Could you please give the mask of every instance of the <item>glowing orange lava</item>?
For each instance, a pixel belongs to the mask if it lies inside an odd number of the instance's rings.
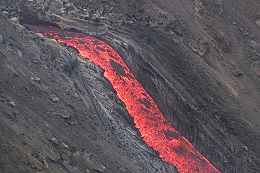
[[[206,158],[199,153],[185,137],[179,134],[165,118],[152,98],[145,90],[141,84],[137,81],[132,73],[118,53],[110,46],[106,43],[102,41],[92,37],[77,33],[67,32],[51,27],[41,27],[41,29],[37,29],[36,32],[40,33],[61,43],[64,43],[77,49],[82,57],[93,61],[97,65],[104,69],[104,75],[112,84],[117,93],[118,97],[123,101],[130,115],[133,117],[136,128],[138,128],[146,144],[151,147],[159,153],[161,159],[173,165],[182,173],[220,173],[220,171],[213,166]]]

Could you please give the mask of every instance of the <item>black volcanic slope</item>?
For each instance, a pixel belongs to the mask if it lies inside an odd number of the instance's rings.
[[[139,81],[153,98],[169,122],[183,135],[213,164],[223,173],[249,173],[260,172],[260,79],[260,13],[260,4],[258,0],[220,0],[216,1],[206,0],[115,0],[111,1],[97,0],[54,0],[50,1],[36,0],[0,0],[0,160],[0,172],[7,173],[26,172],[101,172],[112,173],[131,172],[135,173],[178,172],[173,166],[162,161],[156,152],[147,146],[143,141],[124,105],[117,96],[112,86],[103,76],[103,71],[92,62],[80,58],[76,50],[28,31],[33,25],[48,24],[67,30],[93,35],[107,42],[116,49]]]

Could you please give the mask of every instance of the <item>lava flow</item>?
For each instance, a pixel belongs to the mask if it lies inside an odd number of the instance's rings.
[[[213,166],[206,158],[199,153],[185,137],[179,134],[165,118],[152,98],[145,90],[141,84],[137,81],[132,73],[118,53],[110,46],[106,43],[98,39],[86,35],[73,32],[68,32],[57,29],[53,27],[41,27],[40,29],[36,29],[35,31],[55,40],[73,47],[77,49],[82,57],[93,61],[97,65],[104,69],[104,75],[112,84],[117,93],[118,97],[123,101],[130,115],[133,117],[135,125],[139,130],[145,143],[159,153],[161,159],[173,165],[182,173],[220,173],[220,171]]]

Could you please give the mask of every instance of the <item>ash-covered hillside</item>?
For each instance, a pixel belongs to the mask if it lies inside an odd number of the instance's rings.
[[[173,166],[160,160],[158,153],[146,145],[123,103],[118,97],[113,87],[103,75],[104,71],[92,62],[81,58],[77,50],[32,32],[30,25],[51,25],[69,31],[75,31],[96,37],[110,44],[119,53],[138,80],[153,98],[161,111],[170,123],[196,147],[198,151],[223,173],[256,173],[260,171],[260,68],[260,4],[258,0],[184,0],[110,0],[0,0],[0,136],[0,172],[6,173],[29,172],[72,172],[139,173],[174,173],[179,171]]]

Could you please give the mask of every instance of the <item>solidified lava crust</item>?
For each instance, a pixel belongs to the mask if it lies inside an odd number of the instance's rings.
[[[126,106],[126,108],[134,120],[135,125],[139,130],[145,143],[159,153],[161,159],[173,165],[182,173],[219,173],[220,171],[211,164],[204,156],[199,153],[185,137],[179,134],[175,128],[173,128],[171,124],[167,122],[164,116],[160,111],[154,100],[151,97],[145,90],[141,84],[137,81],[132,73],[118,53],[110,46],[106,43],[93,37],[77,33],[67,32],[51,27],[43,26],[33,31],[43,34],[43,35],[56,40],[61,43],[64,43],[77,49],[82,57],[91,60],[105,71],[104,75],[111,83],[116,91],[119,98],[123,101]]]

